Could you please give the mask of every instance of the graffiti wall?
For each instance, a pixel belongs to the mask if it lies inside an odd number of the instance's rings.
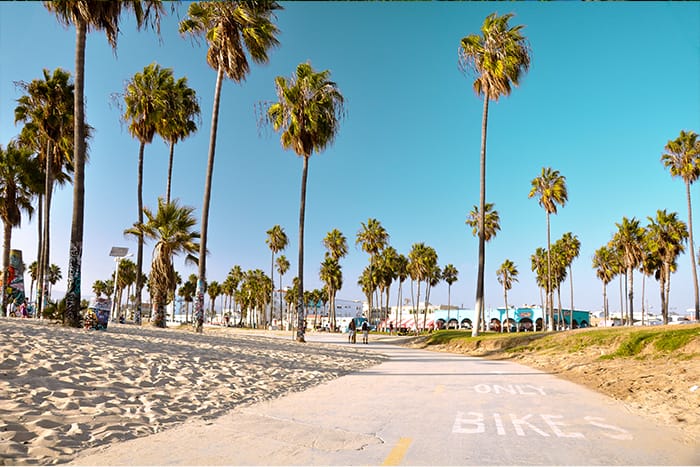
[[[13,301],[17,304],[24,302],[25,298],[24,278],[24,264],[22,260],[22,250],[10,250],[10,262],[8,270],[7,281],[7,285],[2,284],[2,286],[8,296],[8,302]],[[2,275],[0,275],[0,284],[2,281]]]

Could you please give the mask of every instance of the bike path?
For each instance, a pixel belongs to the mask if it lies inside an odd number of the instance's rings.
[[[74,465],[700,465],[700,448],[682,443],[680,432],[629,412],[622,403],[547,373],[514,363],[395,346],[385,341],[371,340],[369,345],[353,344],[388,356],[384,363],[342,377],[299,393],[241,408],[215,420],[190,422],[160,433],[94,450],[73,461]],[[350,347],[344,335],[317,335],[307,337]]]

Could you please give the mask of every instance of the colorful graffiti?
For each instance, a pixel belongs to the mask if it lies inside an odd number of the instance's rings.
[[[24,264],[22,260],[22,250],[10,250],[10,262],[7,273],[7,286],[3,285],[3,289],[7,297],[7,303],[13,302],[16,306],[24,302],[25,302],[24,273]],[[2,282],[2,277],[0,277],[0,285]]]

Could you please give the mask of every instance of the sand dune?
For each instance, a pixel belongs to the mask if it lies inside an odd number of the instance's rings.
[[[224,329],[197,334],[187,331],[110,324],[106,332],[66,328],[33,320],[2,318],[0,325],[0,464],[51,464],[68,462],[84,449],[156,433],[192,418],[214,418],[240,406],[302,390],[359,369],[379,363],[381,356],[354,348],[344,348],[316,343],[296,344],[293,340],[228,332]]]

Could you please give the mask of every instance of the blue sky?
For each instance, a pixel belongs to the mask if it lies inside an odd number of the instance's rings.
[[[345,97],[347,113],[334,145],[311,158],[307,194],[305,276],[306,288],[322,287],[317,274],[324,251],[321,240],[330,229],[339,228],[348,238],[351,253],[342,261],[345,282],[339,298],[364,299],[355,282],[369,259],[354,242],[361,222],[377,217],[390,234],[390,244],[406,255],[414,242],[424,242],[437,250],[441,267],[450,262],[459,269],[459,280],[452,287],[452,304],[474,306],[478,243],[464,222],[471,206],[478,203],[480,134],[483,101],[471,91],[473,78],[459,72],[457,51],[460,38],[478,31],[485,17],[492,12],[516,14],[510,24],[522,24],[532,50],[531,69],[511,95],[490,106],[487,155],[487,200],[494,203],[501,216],[501,232],[486,247],[486,305],[502,306],[504,296],[494,273],[506,257],[515,262],[521,275],[509,294],[510,304],[540,303],[529,258],[537,247],[546,246],[545,214],[535,199],[527,199],[531,181],[547,165],[560,171],[567,179],[569,201],[551,221],[553,240],[570,230],[581,239],[581,253],[573,266],[576,308],[596,310],[602,307],[602,287],[591,266],[592,253],[609,240],[624,215],[646,221],[658,208],[676,212],[687,221],[683,181],[671,178],[659,161],[665,144],[682,130],[700,131],[700,3],[577,3],[292,3],[278,13],[281,46],[271,52],[268,65],[254,65],[242,86],[227,80],[223,85],[209,227],[207,279],[222,281],[233,265],[270,272],[270,252],[265,243],[265,231],[279,223],[291,239],[285,253],[292,264],[285,285],[295,276],[301,160],[281,147],[278,133],[259,129],[255,105],[275,98],[274,77],[291,75],[300,62],[310,61],[315,70],[327,69]],[[206,48],[178,35],[177,22],[185,15],[187,2],[162,22],[160,42],[154,32],[137,32],[130,18],[124,17],[115,56],[101,32],[88,34],[86,58],[86,117],[95,130],[86,175],[86,204],[82,294],[89,297],[94,280],[109,278],[115,266],[108,254],[112,246],[127,246],[134,253],[137,245],[121,233],[136,220],[137,141],[130,137],[110,96],[123,91],[125,82],[151,62],[173,69],[175,77],[186,76],[200,99],[202,117],[199,132],[175,147],[173,194],[200,216],[216,73],[205,62]],[[39,78],[43,68],[74,70],[75,29],[62,27],[39,2],[1,2],[0,7],[0,145],[19,134],[12,112],[21,93],[12,82]],[[52,217],[52,261],[66,273],[73,188],[67,187],[55,193]],[[144,203],[151,208],[165,191],[168,148],[158,137],[145,150]],[[689,256],[685,253],[671,282],[671,311],[681,311],[693,305]],[[26,221],[13,234],[13,248],[22,249],[26,264],[36,257],[36,223]],[[654,312],[659,310],[658,283],[648,280],[645,297]],[[608,288],[611,311],[619,308],[619,282],[613,281]],[[442,283],[431,294],[432,303],[447,303],[447,285]],[[641,275],[635,274],[635,311],[641,304]],[[183,278],[197,270],[177,264]],[[153,245],[146,245],[144,263],[149,264]],[[568,279],[561,294],[568,307]],[[693,201],[700,204],[696,185]],[[65,290],[64,280],[54,290]]]

